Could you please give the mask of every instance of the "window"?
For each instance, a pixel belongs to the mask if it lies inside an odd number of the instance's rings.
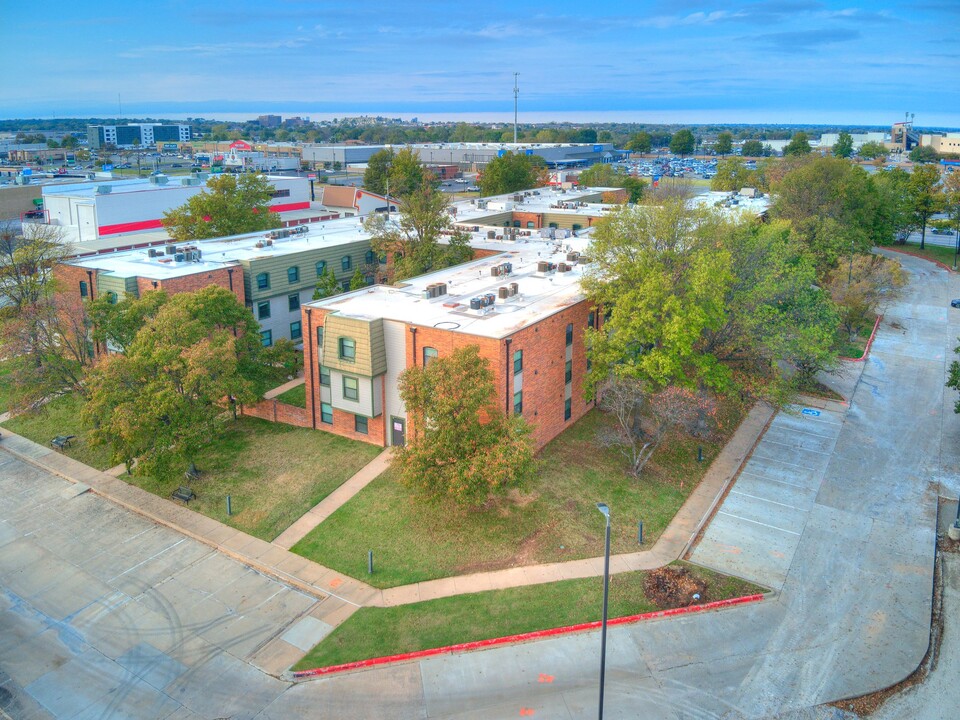
[[[355,431],[362,434],[368,434],[368,418],[360,415],[355,415]]]
[[[272,346],[272,331],[268,330],[260,332],[262,345],[265,347],[269,347]]]
[[[299,266],[293,266],[288,268],[287,272],[288,280],[288,284],[293,284],[299,282]]]
[[[423,367],[427,367],[430,362],[438,357],[438,352],[435,348],[427,347],[423,347]]]
[[[564,420],[569,420],[571,417],[571,413],[572,399],[569,398],[565,400],[564,407]]]
[[[572,226],[572,230],[574,234],[575,233],[583,228],[581,224],[574,223]]]
[[[566,328],[566,346],[572,346],[573,342],[573,324],[568,324]]]
[[[330,387],[331,383],[330,369],[321,365],[320,370],[320,385],[326,387]]]
[[[526,228],[531,229],[535,229],[535,222],[533,221],[527,221],[526,224]]]
[[[518,220],[514,220],[512,224],[514,228],[519,228],[521,225],[520,221]]]
[[[289,311],[299,311],[300,307],[300,298],[299,293],[288,295],[288,307]]]
[[[588,327],[595,328],[596,315],[595,311],[591,311],[588,315]]]
[[[513,359],[513,370],[515,375],[522,372],[523,366],[523,354],[522,350],[518,350],[514,352]]]
[[[556,222],[552,222],[547,226],[551,229],[558,229],[558,225]]]
[[[522,391],[515,392],[513,397],[514,409],[514,414],[522,414]]]
[[[316,273],[317,277],[322,276],[325,272],[327,263],[323,260],[316,262]]]
[[[290,189],[276,189],[270,193],[272,198],[286,197],[290,197]]]
[[[355,341],[350,338],[340,337],[338,343],[338,354],[340,359],[354,361],[356,356],[356,348]]]
[[[301,321],[295,321],[290,324],[290,334],[292,340],[300,340],[302,337],[302,328]]]
[[[343,376],[343,395],[345,399],[357,401],[359,398],[359,382],[357,378]]]
[[[342,270],[346,271],[351,269],[352,265],[352,260],[351,256],[347,255],[343,256],[341,260]]]
[[[79,288],[80,296],[84,298],[88,296],[88,286],[86,281],[79,281]]]
[[[379,262],[376,253],[371,250],[368,250],[365,254],[365,264],[373,264]]]
[[[259,274],[256,276],[257,288],[259,290],[265,290],[270,288],[270,278],[269,273],[264,272]]]
[[[572,380],[572,360],[565,362],[565,383],[570,383]]]
[[[261,320],[267,319],[271,317],[271,312],[270,305],[269,301],[267,301],[258,303],[257,307],[258,311],[258,318]]]
[[[333,409],[331,404],[327,403],[321,403],[321,422],[328,424],[333,424]]]

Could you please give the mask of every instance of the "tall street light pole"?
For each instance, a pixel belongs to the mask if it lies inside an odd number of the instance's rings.
[[[608,506],[604,503],[597,503],[597,508],[606,518],[605,540],[604,575],[601,635],[601,653],[598,720],[602,720],[603,716],[605,668],[605,661],[608,605],[609,577],[610,545],[610,514]]]
[[[514,94],[515,104],[515,111],[514,128],[513,141],[515,145],[518,141],[518,132],[517,128],[518,120],[518,97],[519,93],[518,84],[518,77],[519,73],[515,72],[514,74],[515,78]]]

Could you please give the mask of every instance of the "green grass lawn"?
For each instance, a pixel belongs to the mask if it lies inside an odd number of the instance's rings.
[[[76,435],[73,444],[62,452],[74,459],[101,470],[107,469],[113,465],[109,448],[102,446],[93,446],[88,438],[89,428],[81,423],[80,414],[83,404],[82,398],[77,394],[67,394],[54,399],[35,410],[19,414],[2,424],[6,428],[41,445],[49,447],[50,442],[56,435]]]
[[[277,396],[274,398],[280,402],[299,407],[304,408],[306,407],[305,384],[301,384]]]
[[[6,412],[9,408],[9,404],[12,387],[10,377],[10,372],[9,365],[5,362],[0,362],[0,413]]]
[[[199,455],[196,462],[203,475],[191,485],[197,496],[189,508],[262,539],[271,540],[378,454],[382,449],[372,445],[321,432],[243,416],[236,422],[228,425],[225,434]],[[47,403],[39,411],[20,415],[4,423],[4,427],[45,446],[58,434],[78,436],[72,446],[63,452],[75,459],[102,470],[112,467],[109,447],[91,445],[88,439],[89,429],[80,422],[81,399],[75,395],[66,395]],[[164,480],[149,477],[121,475],[123,479],[166,499],[185,480],[180,474]],[[233,516],[226,515],[226,497],[231,494]]]
[[[378,587],[389,587],[437,578],[522,565],[592,557],[602,553],[603,518],[594,505],[601,500],[609,505],[613,519],[612,552],[630,552],[653,545],[740,421],[741,410],[728,405],[722,413],[724,427],[708,442],[675,435],[665,440],[639,480],[625,474],[626,461],[617,451],[599,446],[595,441],[596,429],[610,418],[594,410],[546,447],[540,455],[541,465],[536,479],[491,508],[474,512],[456,512],[430,505],[400,483],[390,469],[299,542],[292,551],[351,576],[361,578]],[[376,572],[371,577],[366,574],[367,550],[375,552]],[[637,545],[637,521],[644,522],[644,546]],[[704,462],[696,462],[698,443],[703,446]]]
[[[248,417],[244,417],[229,425],[226,434],[201,453],[196,462],[201,478],[190,485],[198,497],[188,504],[191,509],[264,540],[272,540],[377,455],[382,448],[326,433]],[[167,499],[184,480],[177,477],[161,481],[154,478],[124,475],[120,478]],[[231,495],[232,516],[226,514],[226,495]]]
[[[933,245],[927,243],[922,251],[919,248],[919,242],[909,242],[904,245],[895,245],[888,247],[894,251],[901,249],[925,258],[938,261],[952,268],[954,263],[955,248],[951,247],[945,247]],[[928,228],[928,240],[930,236],[930,232]],[[934,237],[941,238],[946,236],[935,236]]]
[[[602,579],[597,577],[477,593],[388,608],[361,608],[308,653],[293,669],[307,669],[559,627],[600,620],[602,601]],[[644,572],[635,572],[611,576],[608,615],[613,618],[643,613],[658,609],[643,593]],[[707,580],[708,588],[700,602],[706,602],[758,593],[765,590],[746,581],[712,572],[696,566],[687,565],[693,574]]]

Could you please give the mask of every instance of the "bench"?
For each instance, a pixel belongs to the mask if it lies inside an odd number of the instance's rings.
[[[72,444],[72,440],[77,436],[71,435],[65,436],[59,435],[51,440],[51,446],[61,451],[68,447]]]
[[[175,499],[181,500],[187,503],[192,499],[195,499],[196,495],[189,486],[180,486],[177,490],[172,493],[172,497]]]

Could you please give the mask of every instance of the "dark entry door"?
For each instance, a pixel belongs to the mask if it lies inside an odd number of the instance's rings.
[[[401,446],[405,445],[405,421],[403,418],[393,417],[391,419],[391,445],[396,446]]]

